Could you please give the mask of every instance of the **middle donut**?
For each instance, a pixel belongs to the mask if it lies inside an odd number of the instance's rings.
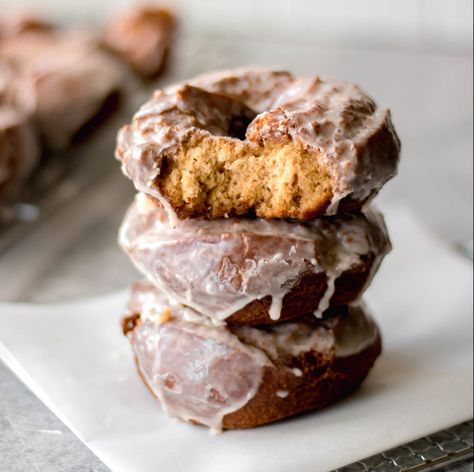
[[[312,312],[319,318],[328,307],[347,304],[357,299],[368,285],[391,246],[382,215],[373,209],[357,214],[318,219],[308,222],[295,221],[233,218],[210,220],[198,218],[178,221],[173,227],[161,205],[143,194],[138,194],[127,214],[120,230],[119,242],[141,272],[171,298],[204,314],[218,324],[224,322],[253,325],[270,324],[298,317]]]

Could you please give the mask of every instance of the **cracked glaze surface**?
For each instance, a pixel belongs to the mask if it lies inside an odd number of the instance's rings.
[[[122,161],[122,169],[134,182],[137,189],[158,198],[171,215],[173,210],[160,192],[155,180],[159,178],[163,156],[176,154],[183,142],[192,134],[225,137],[237,146],[288,139],[302,145],[331,175],[332,199],[325,214],[335,214],[342,199],[349,196],[354,200],[362,202],[376,193],[386,181],[395,175],[398,162],[400,143],[393,127],[389,110],[377,108],[374,102],[355,85],[316,77],[295,78],[290,73],[256,69],[238,69],[205,75],[155,92],[152,99],[137,112],[131,124],[119,131],[116,156]],[[229,123],[236,117],[246,117],[250,122],[243,142],[229,135]]]
[[[379,333],[375,324],[358,305],[350,307],[345,315],[337,315],[327,320],[317,320],[311,318],[263,329],[243,327],[214,326],[207,318],[169,298],[150,285],[136,284],[133,294],[129,312],[140,314],[140,321],[130,335],[139,370],[145,381],[168,415],[188,421],[196,421],[215,430],[221,430],[224,416],[241,408],[256,395],[263,380],[264,369],[278,367],[285,369],[295,377],[301,377],[303,372],[285,365],[289,357],[295,357],[307,352],[314,351],[330,359],[348,356],[359,352],[374,342]],[[164,322],[160,322],[164,311],[167,315]]]
[[[327,290],[319,304],[318,315],[328,308],[334,289],[335,280],[344,272],[360,262],[362,257],[370,253],[376,256],[368,283],[391,246],[381,215],[374,210],[368,210],[365,215],[349,215],[328,219],[319,218],[311,222],[234,218],[214,220],[196,219],[180,220],[174,228],[170,223],[166,212],[142,194],[138,194],[121,227],[119,239],[121,245],[142,273],[159,288],[170,296],[208,316],[217,322],[224,320],[251,302],[269,295],[273,300],[269,315],[274,320],[279,319],[283,297],[309,273],[324,273],[327,278]]]

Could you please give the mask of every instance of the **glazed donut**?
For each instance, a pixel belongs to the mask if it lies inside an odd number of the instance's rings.
[[[45,32],[53,29],[52,25],[33,13],[26,10],[14,10],[16,11],[6,12],[2,11],[2,16],[0,19],[0,40],[10,38],[24,33],[33,31],[38,32],[42,31]]]
[[[262,218],[288,218],[307,219],[358,208],[377,193],[384,183],[396,173],[400,147],[388,110],[377,108],[374,102],[355,85],[313,77],[296,78],[288,73],[265,70],[243,69],[216,73],[156,91],[152,99],[137,112],[131,124],[124,127],[118,135],[116,156],[122,163],[123,172],[133,180],[137,189],[159,199],[169,214],[180,218],[201,217],[213,218],[253,213]]]
[[[359,297],[376,272],[382,259],[391,248],[382,215],[369,208],[364,214],[346,215],[329,218],[319,218],[309,222],[235,218],[207,220],[201,218],[182,220],[173,228],[166,213],[161,206],[142,194],[138,194],[122,225],[119,236],[119,242],[141,272],[161,290],[172,298],[219,322],[259,325],[278,322],[314,312],[318,316],[329,307],[350,303]]]
[[[120,63],[100,48],[99,42],[91,35],[81,32],[63,32],[51,30],[31,30],[0,41],[0,59],[8,62],[13,66],[18,79],[29,83],[34,92],[34,103],[33,118],[47,147],[58,149],[66,147],[81,128],[98,114],[108,100],[119,93],[124,76],[124,70]]]
[[[130,64],[137,73],[146,78],[151,78],[157,75],[162,69],[169,47],[173,30],[175,25],[175,18],[168,10],[151,5],[142,5],[124,13],[110,23],[104,35],[104,44]]]
[[[0,61],[0,205],[18,196],[39,160],[40,154],[39,146],[35,130],[30,121],[32,98],[28,92],[28,84],[13,80],[12,72],[8,65]]]
[[[170,415],[183,420],[208,426],[214,430],[255,427],[306,411],[327,406],[353,391],[364,379],[381,351],[381,343],[377,326],[360,306],[338,307],[327,320],[317,320],[311,316],[297,321],[264,328],[241,326],[216,327],[206,321],[202,315],[170,301],[153,287],[147,284],[134,286],[129,314],[122,323],[132,345],[138,370],[147,387],[159,400],[164,411]]]

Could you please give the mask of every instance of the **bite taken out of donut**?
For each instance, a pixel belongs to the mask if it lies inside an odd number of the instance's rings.
[[[160,90],[136,113],[131,124],[124,127],[119,134],[116,155],[121,162],[124,173],[130,177],[138,189],[160,200],[169,214],[179,218],[203,216],[213,218],[251,213],[264,218],[287,218],[308,219],[359,208],[376,194],[388,179],[395,175],[399,157],[400,143],[392,124],[389,110],[380,108],[356,85],[313,77],[297,78],[286,72],[255,69],[242,69],[206,75]]]

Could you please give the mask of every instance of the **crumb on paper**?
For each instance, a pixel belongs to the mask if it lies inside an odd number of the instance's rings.
[[[172,312],[170,308],[166,308],[160,313],[158,321],[160,325],[161,324],[166,323],[172,319]]]

